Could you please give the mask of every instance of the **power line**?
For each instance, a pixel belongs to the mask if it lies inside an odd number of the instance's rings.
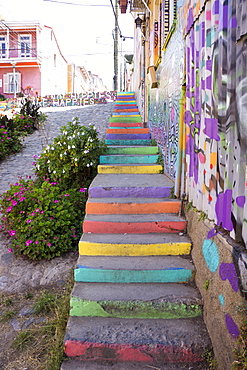
[[[110,7],[110,5],[104,4],[84,4],[72,3],[63,1],[53,0],[42,0],[48,2],[52,2],[64,4],[70,5],[81,6],[88,6],[103,7]]]

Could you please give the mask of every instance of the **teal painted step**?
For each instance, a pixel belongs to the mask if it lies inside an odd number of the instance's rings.
[[[178,283],[189,282],[192,278],[193,275],[192,270],[184,269],[175,269],[175,268],[159,270],[115,270],[93,269],[87,267],[83,267],[77,266],[80,267],[74,270],[75,277],[75,281],[80,282],[90,282],[113,283]]]
[[[118,122],[129,122],[133,123],[142,122],[142,118],[140,117],[111,117],[110,119],[109,117],[109,122],[117,123]]]
[[[159,151],[157,146],[153,146],[133,147],[127,147],[117,146],[115,147],[109,147],[107,148],[105,153],[106,155],[115,154],[147,154],[145,155],[152,154],[157,154]]]
[[[107,156],[103,155],[101,156],[100,157],[100,164],[115,164],[113,163],[125,164],[144,163],[153,164],[157,163],[158,157],[158,155],[111,155]]]
[[[148,145],[151,145],[151,139],[137,140],[118,140],[106,139],[105,142],[107,145],[122,146],[126,146],[131,145],[129,146],[138,145],[144,146]]]

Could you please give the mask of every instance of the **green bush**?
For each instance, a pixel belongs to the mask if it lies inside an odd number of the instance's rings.
[[[0,209],[2,214],[3,228],[13,238],[11,251],[18,255],[24,255],[34,260],[49,259],[76,248],[82,233],[82,224],[87,196],[86,188],[90,183],[96,173],[99,156],[106,146],[99,138],[94,127],[80,126],[78,119],[61,128],[61,135],[54,139],[53,144],[44,149],[40,157],[33,163],[37,177],[35,181],[31,179],[22,179],[17,183],[11,186],[9,190],[0,196]]]
[[[47,178],[52,182],[60,180],[59,181],[65,188],[72,185],[77,188],[83,184],[86,186],[90,183],[92,178],[96,175],[97,167],[99,161],[99,157],[106,147],[105,143],[99,140],[97,132],[94,126],[90,126],[88,127],[80,125],[78,118],[75,118],[74,120],[61,128],[59,136],[55,138],[53,144],[46,147],[43,151],[41,155],[37,160],[35,164],[36,169],[35,172],[40,180]]]
[[[1,196],[0,204],[4,223],[4,229],[8,231],[9,235],[13,237],[12,250],[17,255],[22,254],[27,256],[31,259],[50,259],[63,253],[74,249],[77,245],[81,235],[81,226],[83,218],[86,199],[86,189],[77,189],[73,188],[66,191],[61,189],[58,183],[51,183],[44,181],[40,187],[34,180],[22,180],[11,186],[9,190]]]
[[[22,145],[21,139],[18,132],[11,130],[6,129],[4,125],[1,125],[1,120],[0,122],[0,160],[4,159],[7,155],[18,152],[21,149]]]

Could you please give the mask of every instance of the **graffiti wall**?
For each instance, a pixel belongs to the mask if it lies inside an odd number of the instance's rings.
[[[179,147],[178,133],[179,129],[180,101],[181,89],[184,73],[184,54],[182,34],[181,30],[177,29],[173,34],[166,50],[162,52],[161,64],[157,70],[157,78],[159,82],[158,88],[152,89],[150,87],[149,96],[150,101],[149,108],[149,124],[152,134],[152,138],[156,139],[163,155],[165,172],[171,177],[175,179],[177,171],[177,158]]]
[[[229,231],[234,239],[247,243],[246,212],[246,160],[247,138],[247,116],[245,112],[247,108],[246,93],[247,74],[246,63],[247,54],[246,25],[244,25],[243,8],[247,4],[246,0],[242,1],[236,12],[236,0],[217,0],[205,1],[204,7],[201,13],[193,13],[196,1],[189,0],[184,3],[183,9],[184,31],[186,43],[186,108],[185,117],[187,137],[186,149],[187,159],[187,190],[190,198],[198,209],[203,211],[220,226]]]
[[[201,243],[196,245],[200,252],[197,262],[201,268],[205,281],[215,282],[210,294],[205,294],[205,300],[217,313],[221,313],[220,321],[223,317],[226,331],[224,341],[229,336],[234,341],[239,336],[240,328],[237,318],[237,311],[232,309],[235,299],[234,294],[243,298],[243,305],[246,291],[247,262],[247,224],[246,180],[247,128],[247,24],[246,20],[247,0],[238,1],[234,0],[210,0],[206,1],[184,0],[181,9],[181,15],[185,45],[186,75],[186,99],[184,119],[186,127],[186,191],[189,201],[200,211],[204,212],[208,219],[212,221],[211,226]],[[232,245],[226,244],[220,248],[218,243],[221,235],[232,237]],[[213,306],[213,298],[216,294],[218,298]]]

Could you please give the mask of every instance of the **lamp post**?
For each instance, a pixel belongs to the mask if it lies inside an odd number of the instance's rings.
[[[114,90],[117,91],[118,89],[118,0],[115,0],[115,20],[114,39],[114,78],[113,76],[114,82]]]
[[[14,98],[16,98],[16,82],[15,84],[16,76],[15,71],[16,63],[14,62],[12,62],[13,72],[13,88]]]

